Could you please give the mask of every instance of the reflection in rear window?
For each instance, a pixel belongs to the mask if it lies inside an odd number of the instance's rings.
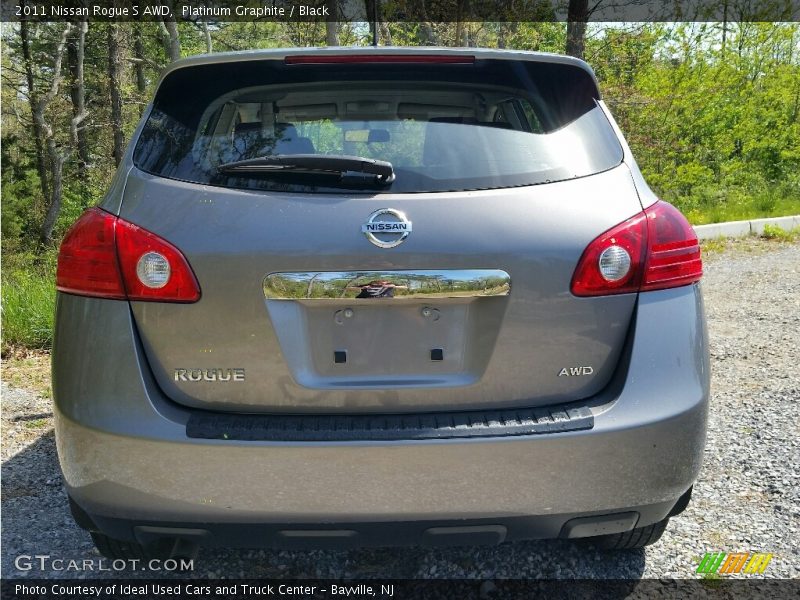
[[[176,70],[165,79],[157,93],[152,110],[136,146],[133,160],[139,168],[154,175],[205,184],[258,190],[352,192],[352,183],[311,176],[219,172],[222,164],[266,156],[307,154],[359,156],[391,162],[397,177],[391,185],[370,191],[427,192],[501,188],[542,183],[589,175],[612,168],[622,161],[622,149],[597,102],[597,89],[590,75],[576,66],[528,61],[476,60],[474,64],[391,64],[287,65],[277,59],[193,66]]]

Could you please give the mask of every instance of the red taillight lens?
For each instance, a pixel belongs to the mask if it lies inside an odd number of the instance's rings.
[[[647,227],[645,214],[641,213],[612,228],[594,240],[585,250],[574,273],[571,287],[572,293],[578,296],[590,296],[625,293],[638,291],[641,283],[645,249],[647,241]],[[613,246],[619,247],[626,251],[630,257],[630,266],[626,275],[615,281],[610,281],[601,273],[600,260],[602,253]]]
[[[698,239],[693,229],[687,220],[677,209],[667,202],[660,201],[646,209],[649,237],[649,248],[647,264],[641,291],[677,287],[698,281],[702,276],[702,262]]]
[[[699,280],[702,275],[702,264],[697,236],[685,217],[674,206],[660,200],[639,214],[614,227],[597,238],[586,248],[574,273],[571,286],[572,293],[577,296],[595,296],[671,288],[689,284]],[[613,266],[609,267],[608,256],[616,257],[629,255],[629,268],[626,274],[618,279],[609,279],[609,273],[614,273]]]
[[[69,293],[107,298],[124,299],[126,295],[120,272],[115,244],[115,229],[116,217],[95,207],[86,211],[72,226],[65,235],[59,251],[57,270],[57,289]]]
[[[122,272],[129,300],[145,300],[179,302],[196,302],[200,297],[199,285],[185,257],[176,247],[150,232],[122,219],[118,219],[116,231],[116,242]],[[142,258],[151,253],[166,259],[169,266],[169,274],[165,283],[159,282],[158,287],[149,286],[138,270]]]
[[[468,55],[438,55],[416,54],[346,54],[342,55],[294,55],[285,57],[285,63],[289,65],[304,64],[383,63],[429,63],[462,64],[474,64],[476,57]]]
[[[85,212],[69,230],[60,248],[57,273],[57,290],[80,295],[108,298],[168,302],[196,302],[200,297],[199,285],[185,257],[175,246],[146,230],[97,208],[92,208]],[[165,266],[163,270],[142,268],[153,265],[153,261],[147,262],[150,257],[155,257],[155,266]],[[147,277],[148,272],[154,272],[156,277]]]

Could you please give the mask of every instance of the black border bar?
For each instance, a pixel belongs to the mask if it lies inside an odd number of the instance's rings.
[[[800,593],[800,580],[778,579],[711,579],[581,580],[392,580],[374,579],[352,580],[300,580],[137,579],[76,580],[72,579],[24,579],[2,580],[2,597],[6,600],[62,600],[67,597],[77,600],[107,600],[113,598],[144,598],[153,599],[202,598],[212,600],[260,599],[279,598],[289,600],[314,599],[383,600],[440,599],[480,599],[525,600],[542,597],[551,600],[583,598],[604,599],[657,597],[663,600],[688,598],[753,600],[765,598],[796,598]]]
[[[569,0],[367,0],[337,0],[334,12],[331,0],[1,0],[0,20],[5,21],[26,20],[44,22],[83,20],[95,22],[174,20],[180,22],[233,22],[237,21],[306,22],[336,21],[343,22],[369,22],[377,11],[381,22],[563,22],[568,20],[598,22],[655,22],[772,21],[787,22],[800,20],[800,0],[587,0],[574,4],[570,14]],[[366,5],[377,1],[377,7]]]

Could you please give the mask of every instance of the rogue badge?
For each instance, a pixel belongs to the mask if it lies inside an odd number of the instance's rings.
[[[412,230],[412,223],[407,218],[403,212],[389,208],[384,208],[376,211],[371,214],[366,222],[362,225],[361,229],[369,241],[380,248],[392,248],[402,243],[409,235]]]

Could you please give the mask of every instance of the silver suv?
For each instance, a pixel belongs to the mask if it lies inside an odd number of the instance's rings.
[[[586,63],[564,56],[474,49],[317,48],[198,56],[175,63],[164,76],[106,196],[73,225],[60,248],[53,374],[59,456],[74,516],[90,532],[101,552],[112,557],[177,555],[203,546],[314,546],[495,543],[520,538],[591,538],[601,547],[632,548],[657,541],[670,517],[685,509],[702,460],[709,389],[707,338],[699,279],[703,271],[697,239],[683,215],[648,189]]]

